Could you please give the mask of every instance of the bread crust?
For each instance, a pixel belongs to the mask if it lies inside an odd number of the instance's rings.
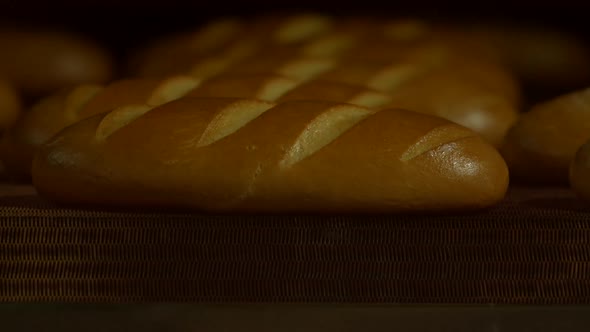
[[[288,212],[353,213],[387,213],[473,209],[489,206],[501,200],[507,188],[508,175],[506,165],[495,149],[469,130],[439,118],[401,110],[374,110],[346,104],[303,101],[276,104],[248,99],[222,99],[186,98],[165,104],[140,114],[123,126],[97,139],[97,130],[119,117],[110,114],[96,116],[69,127],[56,136],[38,152],[33,165],[33,181],[40,194],[56,202],[100,206],[180,208],[212,212],[284,213]]]

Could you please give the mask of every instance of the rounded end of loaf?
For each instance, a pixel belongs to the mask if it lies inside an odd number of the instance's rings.
[[[569,180],[571,188],[575,191],[578,196],[586,201],[590,201],[590,142],[583,144],[577,152],[569,168]]]
[[[30,176],[31,162],[36,149],[43,144],[59,131],[77,120],[77,112],[90,98],[100,91],[101,87],[97,85],[81,85],[74,88],[64,89],[39,101],[17,121],[5,134],[0,145],[0,154],[6,170],[9,176],[19,179],[28,179]]]
[[[295,151],[299,157],[283,159],[281,170],[273,176],[261,180],[253,189],[256,193],[240,203],[239,209],[254,212],[263,209],[279,213],[287,211],[318,213],[358,213],[362,214],[403,213],[428,213],[446,211],[464,211],[490,207],[504,198],[508,185],[508,170],[504,161],[495,148],[471,131],[442,119],[418,113],[393,109],[367,113],[366,109],[349,105],[342,108],[333,108],[315,119],[299,137],[290,152]],[[299,102],[280,104],[278,108],[301,107]],[[326,145],[315,145],[322,140]]]
[[[134,199],[142,196],[145,189],[140,186],[134,191],[129,191],[125,177],[129,176],[120,177],[121,172],[113,164],[106,161],[101,150],[104,140],[100,136],[106,131],[115,132],[118,128],[107,128],[103,125],[102,133],[97,131],[103,121],[110,113],[103,113],[85,119],[65,128],[35,150],[31,165],[31,179],[33,185],[40,196],[53,202],[69,206],[110,207],[130,207],[125,200],[127,198]],[[152,205],[149,202],[142,207],[148,208]],[[141,171],[133,171],[133,173],[141,173]],[[124,161],[126,156],[120,156]],[[132,166],[138,163],[133,161]]]
[[[67,128],[37,148],[34,152],[31,165],[31,179],[39,195],[57,203],[70,204],[85,204],[89,197],[94,197],[94,191],[100,191],[105,189],[96,187],[104,183],[104,179],[99,176],[86,173],[85,170],[90,169],[92,164],[102,167],[101,160],[94,158],[92,141],[96,129],[101,120],[106,115],[102,114],[78,122],[74,125]]]
[[[442,158],[447,167],[445,173],[448,177],[457,181],[457,190],[461,192],[456,194],[470,204],[467,206],[458,206],[457,209],[475,209],[489,207],[498,203],[504,198],[508,188],[509,182],[509,173],[507,165],[496,149],[478,137],[472,137],[440,147],[431,153],[431,158]]]
[[[505,197],[509,183],[509,173],[507,165],[497,149],[471,131],[456,125],[446,125],[440,128],[440,133],[433,132],[431,140],[445,142],[419,154],[411,160],[411,165],[417,169],[417,180],[423,187],[423,195],[432,203],[431,210],[452,210],[461,211],[481,209],[495,205]]]
[[[194,190],[194,182],[207,181],[197,168],[191,168],[191,164],[199,154],[194,149],[211,144],[238,129],[245,122],[271,107],[272,103],[255,100],[246,100],[226,98],[198,99],[187,98],[174,101],[153,109],[146,105],[126,106],[82,120],[64,129],[38,150],[33,161],[32,172],[33,183],[40,195],[57,203],[68,205],[131,208],[182,208],[194,209],[205,201],[211,205],[217,200],[206,197],[216,188],[209,186]],[[205,126],[202,117],[208,119],[213,109],[219,112],[210,126]],[[149,131],[128,129],[142,124],[147,117]],[[188,163],[185,170],[177,173],[176,163],[183,164]],[[210,169],[211,174],[219,173],[218,169]],[[187,126],[193,130],[178,130]],[[155,120],[151,117],[154,113],[158,113]],[[132,147],[132,151],[124,152],[128,147]],[[189,154],[183,157],[184,151]],[[186,137],[186,141],[178,136]]]

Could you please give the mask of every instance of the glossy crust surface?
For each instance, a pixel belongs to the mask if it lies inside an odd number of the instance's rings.
[[[40,194],[56,202],[100,206],[181,208],[215,212],[283,213],[288,212],[387,213],[474,209],[490,206],[502,199],[508,186],[508,173],[505,163],[495,149],[469,130],[439,118],[401,110],[376,111],[352,105],[323,102],[289,102],[277,104],[249,99],[224,99],[185,98],[151,109],[145,106],[126,107],[82,121],[62,131],[39,151],[33,164],[33,182]]]

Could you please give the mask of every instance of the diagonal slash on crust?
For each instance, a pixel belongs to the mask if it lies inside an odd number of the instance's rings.
[[[457,126],[445,125],[447,126],[440,126],[431,130],[406,149],[399,159],[402,161],[407,162],[422,154],[448,143],[467,138],[478,136],[469,130],[457,130]]]

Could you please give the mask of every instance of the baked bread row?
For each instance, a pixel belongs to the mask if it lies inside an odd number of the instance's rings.
[[[584,198],[590,199],[590,141],[584,145],[581,144],[590,140],[589,128],[587,128],[589,121],[584,118],[589,104],[587,101],[587,90],[565,95],[564,96],[543,104],[539,105],[522,117],[515,127],[513,127],[507,141],[507,144],[503,146],[502,152],[514,172],[513,176],[519,180],[526,179],[532,183],[547,184],[564,183],[569,178],[572,187]],[[174,128],[180,132],[192,132],[191,125],[186,125],[176,121],[191,123],[190,119],[179,120],[175,117],[185,113],[208,111],[216,108],[219,103],[223,104],[225,108],[214,112],[217,115],[211,115],[210,122],[203,125],[202,131],[196,130],[198,138],[192,136],[191,140],[195,143],[198,148],[210,145],[224,139],[233,132],[237,132],[241,127],[257,118],[261,114],[266,112],[266,107],[272,104],[254,100],[240,101],[233,101],[226,98],[220,99],[211,99],[203,98],[199,94],[207,90],[194,89],[186,89],[188,92],[178,102],[166,103],[157,110],[156,114],[161,114],[162,119],[166,119],[166,111],[176,115],[167,120],[175,124],[169,126],[162,120],[162,124],[157,124],[160,120],[154,120],[150,125],[146,125],[137,131],[148,131],[149,127],[159,133],[159,127],[162,126],[166,128],[162,133],[166,132],[175,133]],[[136,118],[143,118],[143,115],[153,111],[151,106],[145,105],[143,106],[133,106],[121,107],[105,116],[98,116],[101,120],[93,125],[95,129],[83,129],[94,133],[91,142],[103,142],[129,123],[135,123]],[[317,113],[317,120],[310,120],[310,125],[304,125],[300,130],[300,141],[293,142],[288,149],[283,145],[284,150],[278,149],[286,153],[280,158],[274,158],[284,163],[290,164],[288,155],[297,153],[284,151],[297,151],[302,144],[308,144],[315,147],[313,140],[323,141],[324,139],[315,137],[311,140],[301,133],[313,132],[320,136],[325,135],[331,137],[329,133],[323,134],[324,132],[329,131],[330,125],[324,128],[321,124],[325,116]],[[285,105],[296,105],[287,107],[292,113],[299,112],[304,113],[318,105],[329,105],[329,103],[314,102],[309,101],[297,103],[292,102]],[[56,154],[65,158],[62,162],[72,159],[67,156],[63,151],[62,136],[67,135],[61,132],[56,140],[57,144],[51,144],[45,148],[45,153]],[[72,164],[65,165],[60,164],[54,172],[63,172],[62,177],[71,176],[76,179],[77,173],[67,174],[81,166],[75,160]],[[403,123],[400,118],[397,122],[392,122],[387,125],[390,127],[383,127],[379,130],[385,131],[388,130],[397,134],[404,131],[407,126],[418,126],[413,123],[408,123],[398,128],[399,123]],[[134,141],[120,141],[123,149],[135,149],[151,143],[139,143],[139,137]],[[176,155],[177,144],[190,149],[190,145],[182,144],[182,140],[178,141],[174,138],[166,144],[170,149],[171,157]],[[77,156],[82,156],[97,152],[94,150],[87,150],[87,145],[81,145],[73,152]],[[390,207],[385,210],[390,212],[397,211],[409,211],[413,209],[403,204],[410,204],[411,200],[402,204],[402,206]],[[143,162],[140,154],[128,160],[117,160],[122,163],[126,162],[131,163],[130,160],[134,160],[147,167],[151,167],[149,162]],[[172,89],[173,90],[159,89],[164,93],[154,100],[164,102],[163,96],[169,97],[174,95],[173,91],[179,91]],[[283,134],[279,134],[274,130],[268,130],[274,133],[269,136],[265,136],[268,141],[273,141],[280,140]],[[41,157],[41,166],[40,170],[41,174],[46,171],[49,156]],[[352,105],[346,104],[342,105],[332,106],[338,109],[351,110],[350,112],[354,113]],[[379,111],[366,108],[365,111],[358,111],[367,116],[367,117]],[[467,160],[457,157],[453,157],[455,166],[461,165]],[[415,148],[407,148],[404,153],[399,151],[399,160],[403,160],[402,155],[408,155]],[[462,140],[464,135],[471,137],[476,133],[465,134],[470,131],[463,131],[463,134],[457,134],[457,138]],[[223,210],[227,209],[232,210],[235,208],[239,210],[246,209],[245,207],[229,207],[225,205],[219,208]],[[404,117],[417,117],[410,112],[395,111],[393,112],[404,113]],[[135,205],[140,204],[137,202],[119,201],[120,197],[115,199],[123,204],[128,204]],[[95,197],[86,202],[80,203],[91,203],[95,199],[94,203],[97,204],[102,201]],[[176,83],[176,88],[180,87],[187,88],[186,80],[183,84]],[[117,171],[122,167],[114,162],[111,166]],[[339,114],[339,111],[327,111],[321,114]],[[57,175],[52,173],[49,177],[50,181],[58,178]],[[242,146],[241,148],[248,150],[257,148],[252,146]],[[155,153],[157,159],[166,160],[161,154]],[[310,155],[322,149],[311,148]],[[265,126],[253,127],[255,128],[265,128],[272,125],[271,121]],[[228,154],[234,154],[223,150],[219,153],[224,156]],[[379,142],[363,142],[371,146],[380,143]],[[371,156],[367,156],[368,160],[378,157],[379,153]],[[222,169],[222,165],[215,165],[211,169]],[[339,118],[335,115],[325,115],[327,118],[334,117],[335,120]],[[162,202],[162,206],[170,206],[171,202]],[[476,163],[469,162],[470,166],[481,167]],[[73,128],[84,127],[80,123],[71,127]],[[94,162],[101,161],[103,157],[96,157],[99,158],[89,165],[94,165]],[[369,208],[365,206],[366,211],[375,211],[375,208]],[[74,144],[72,140],[77,140],[77,138],[68,139],[69,144]],[[297,162],[306,158],[293,157]],[[229,172],[219,176],[228,176],[235,173]],[[243,137],[238,140],[248,142],[247,137]],[[246,116],[246,120],[235,119],[241,116]],[[426,122],[431,121],[426,117],[420,120]],[[191,91],[194,92],[194,97],[201,97],[195,99],[191,97]],[[216,161],[223,162],[225,157],[221,157]],[[313,182],[314,184],[323,186],[322,182]],[[419,139],[415,142],[422,141],[429,141],[429,139]],[[419,205],[420,208],[432,209],[423,205]],[[259,206],[254,206],[254,210],[263,209]],[[308,207],[310,210],[319,209],[319,207]],[[443,169],[450,165],[438,165]],[[437,189],[437,195],[445,193]],[[273,121],[281,122],[280,116]],[[257,106],[252,106],[252,109],[244,105],[259,105]],[[277,129],[280,133],[287,128]],[[414,182],[415,178],[412,177],[407,179]],[[96,188],[88,184],[90,188],[94,191]],[[280,210],[286,207],[279,205],[278,209]],[[208,160],[207,153],[202,159]],[[121,153],[120,156],[129,156],[125,153]],[[99,172],[100,170],[93,170],[87,172]],[[193,206],[193,207],[202,209],[202,206]],[[358,168],[358,163],[351,162]],[[463,190],[460,186],[454,189]],[[296,123],[288,120],[288,124]],[[82,135],[79,130],[76,135]],[[84,136],[88,141],[90,136]],[[385,115],[390,111],[383,111]],[[354,158],[350,154],[347,158]],[[143,183],[141,179],[136,183]],[[343,111],[342,114],[347,114],[347,111]],[[465,170],[470,168],[464,165]],[[301,148],[301,152],[307,148]],[[211,207],[208,202],[205,205]],[[192,206],[187,203],[186,207]],[[115,204],[115,202],[111,202],[108,204]],[[360,207],[358,211],[364,210]],[[404,141],[401,135],[399,138]],[[278,107],[283,107],[281,103]],[[238,161],[236,165],[241,165]],[[376,170],[381,170],[378,166]],[[153,172],[150,168],[148,172]],[[431,134],[435,136],[440,134]],[[304,155],[308,152],[302,152]],[[334,167],[334,164],[328,167]],[[112,169],[107,172],[113,172]],[[109,177],[105,179],[110,181]],[[426,186],[425,183],[420,186]],[[72,188],[67,185],[66,188]],[[64,132],[68,133],[69,129]],[[271,107],[275,107],[274,103]],[[257,107],[261,109],[257,111]],[[415,143],[419,145],[423,143]],[[497,177],[494,181],[498,181]],[[280,190],[276,188],[272,190]],[[52,196],[51,192],[48,196]],[[434,203],[434,195],[432,198]],[[68,201],[67,197],[64,201]],[[246,205],[250,206],[250,202]],[[453,137],[454,134],[449,134]]]
[[[308,99],[350,103],[375,108],[404,107],[403,99],[358,86],[320,81],[308,81],[303,83],[278,75],[254,75],[250,76],[222,76],[202,82],[189,77],[177,77],[162,81],[152,80],[123,80],[105,87],[86,85],[62,92],[43,101],[30,111],[6,137],[4,144],[4,159],[13,171],[28,173],[34,150],[63,128],[82,119],[130,104],[139,103],[158,105],[183,96],[251,98],[270,101],[304,100]],[[581,90],[535,106],[532,110],[523,114],[509,133],[501,151],[510,168],[512,177],[518,181],[533,184],[565,184],[568,179],[570,166],[578,149],[590,138],[590,121],[589,115],[590,101],[588,90]],[[419,89],[415,91],[415,105],[437,99],[418,98],[430,91],[441,91],[446,86],[433,84],[433,90]],[[469,110],[465,109],[463,114],[456,113],[467,119],[471,118]],[[453,104],[438,103],[439,107],[453,109]],[[7,106],[14,109],[17,101]],[[502,124],[500,116],[494,120]]]
[[[319,16],[236,23],[230,20],[202,29],[198,43],[169,44],[168,55],[155,58],[180,66],[172,70],[192,75],[161,79],[139,79],[118,81],[107,86],[83,85],[57,93],[38,103],[5,138],[2,149],[15,169],[27,174],[37,147],[43,146],[34,164],[33,179],[42,193],[55,200],[72,203],[135,206],[150,205],[216,211],[392,212],[478,208],[498,202],[505,190],[503,175],[504,161],[497,162],[497,153],[481,152],[492,148],[474,137],[476,133],[446,122],[414,141],[403,135],[408,130],[391,120],[415,119],[404,124],[410,128],[421,127],[417,122],[431,123],[431,117],[394,109],[404,108],[445,118],[474,130],[501,149],[516,178],[532,177],[529,171],[546,164],[560,182],[571,164],[571,182],[582,183],[584,151],[571,163],[583,135],[569,135],[566,144],[537,143],[536,136],[552,137],[560,125],[550,124],[553,114],[529,128],[530,119],[543,118],[544,109],[585,107],[578,99],[566,97],[536,107],[520,119],[504,143],[504,135],[516,120],[521,95],[514,77],[487,55],[486,47],[450,29],[433,29],[417,21],[392,22],[341,21]],[[339,146],[340,139],[374,117],[383,123],[369,130],[399,132],[399,142],[385,136],[363,142],[376,147],[363,155],[348,143]],[[175,133],[195,130],[192,136],[159,137],[171,152],[150,149],[160,141],[151,141],[150,131]],[[355,153],[366,157],[370,165],[360,169],[361,175],[345,167],[340,174],[336,166],[350,161],[358,169]],[[440,157],[406,168],[413,151],[419,156],[436,152],[441,147]],[[138,139],[118,141],[112,137],[133,131],[130,137],[144,136],[153,145],[147,146]],[[339,192],[358,177],[359,195]],[[318,154],[334,144],[339,147],[328,159]],[[472,197],[450,194],[451,187],[468,192]],[[580,117],[573,115],[571,125],[586,128]],[[570,149],[563,155],[552,153],[553,147]],[[336,174],[334,182],[315,176]],[[478,141],[473,149],[464,147],[464,142]],[[285,128],[271,131],[258,123]],[[392,148],[400,142],[407,143],[407,149]],[[163,165],[158,160],[182,156]],[[401,186],[392,185],[393,180],[406,179]],[[307,159],[319,161],[307,169]],[[107,198],[108,190],[122,193]],[[194,129],[188,119],[202,124]],[[82,192],[77,199],[67,192]],[[386,185],[379,186],[378,177],[384,178]],[[155,118],[145,127],[137,124]],[[242,153],[260,148],[262,153]],[[63,188],[55,188],[59,180],[65,184]],[[240,145],[250,139],[257,144]],[[108,145],[111,140],[123,146]],[[384,175],[389,166],[391,178]],[[165,174],[169,165],[173,174]],[[342,150],[349,147],[354,155]],[[225,179],[237,173],[236,179]]]

